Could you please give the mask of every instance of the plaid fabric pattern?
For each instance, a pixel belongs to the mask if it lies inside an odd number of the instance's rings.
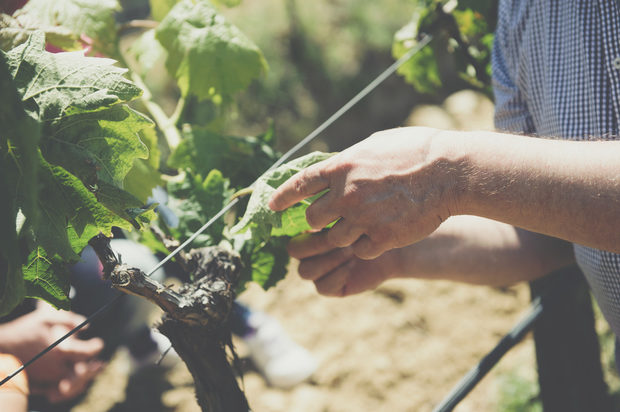
[[[575,140],[600,139],[618,139],[618,121],[620,117],[620,10],[616,0],[580,0],[560,1],[538,0],[500,0],[497,27],[492,59],[496,103],[495,122],[498,129],[513,132]],[[574,244],[576,257],[608,322],[616,335],[620,337],[620,255]]]

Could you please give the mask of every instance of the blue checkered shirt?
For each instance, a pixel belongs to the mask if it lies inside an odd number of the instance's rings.
[[[508,131],[573,140],[600,139],[617,139],[620,115],[620,10],[616,0],[577,0],[565,1],[543,0],[500,0],[497,28],[492,60],[496,105],[495,122],[498,129]],[[616,335],[620,337],[620,255],[574,244],[576,258],[587,279],[603,313]]]

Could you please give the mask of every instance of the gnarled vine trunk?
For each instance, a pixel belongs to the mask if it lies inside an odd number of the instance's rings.
[[[147,277],[141,270],[119,263],[114,253],[109,246],[109,239],[101,234],[90,241],[104,267],[104,274],[110,278],[115,287],[127,293],[143,297],[158,305],[165,311],[159,330],[169,338],[175,350],[186,364],[195,381],[196,394],[199,405],[206,412],[247,412],[249,408],[245,395],[239,387],[235,374],[229,362],[228,347],[233,357],[230,330],[227,323],[234,299],[234,288],[238,280],[241,264],[240,258],[234,252],[218,247],[211,247],[192,250],[184,258],[184,268],[193,274],[194,283],[186,283],[177,291],[172,290]]]

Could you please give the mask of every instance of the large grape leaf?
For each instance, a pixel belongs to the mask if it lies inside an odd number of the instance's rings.
[[[28,15],[45,25],[54,26],[62,26],[67,28],[77,35],[85,35],[93,40],[93,48],[109,56],[114,55],[116,51],[117,33],[115,14],[121,8],[116,0],[31,0],[17,13]]]
[[[7,53],[8,61],[23,101],[44,125],[41,146],[43,154],[48,161],[60,166],[75,175],[93,190],[100,184],[104,182],[121,187],[127,174],[133,167],[136,159],[148,157],[148,149],[140,140],[138,133],[153,126],[152,121],[122,103],[133,99],[141,94],[141,90],[123,77],[125,70],[112,66],[114,62],[109,59],[84,57],[82,53],[49,53],[44,50],[43,33],[37,32],[24,44]]]
[[[0,147],[2,155],[0,160],[4,170],[2,176],[6,184],[11,185],[12,190],[2,191],[6,196],[0,196],[3,200],[14,199],[19,201],[18,207],[31,219],[35,219],[36,213],[37,185],[37,172],[38,158],[37,149],[41,132],[39,124],[25,112],[21,99],[12,80],[4,53],[0,52],[0,88],[2,92],[0,96]]]
[[[78,177],[88,185],[96,185],[103,181],[121,187],[124,179],[134,165],[134,160],[138,158],[146,159],[149,154],[148,150],[137,134],[143,129],[152,127],[152,121],[125,105],[116,105],[100,111],[80,113],[65,117],[60,120],[46,123],[42,139],[42,151],[47,160],[63,167]]]
[[[248,186],[277,160],[278,154],[271,148],[270,143],[273,133],[272,128],[265,134],[254,137],[245,137],[221,135],[206,129],[194,128],[190,131],[184,132],[184,138],[168,160],[169,166],[182,169],[187,168],[203,176],[213,169],[217,169],[230,179],[232,186],[239,189]]]
[[[38,139],[40,132],[39,125],[25,113],[20,98],[14,85],[4,55],[0,53],[0,111],[0,166],[0,228],[0,298],[0,315],[10,312],[24,298],[25,290],[21,268],[22,263],[18,239],[16,220],[20,209],[27,214],[32,221],[36,221],[37,185],[37,165],[36,160]]]
[[[76,177],[60,166],[52,165],[40,156],[39,178],[40,182],[39,205],[41,216],[36,225],[28,225],[35,238],[35,244],[40,245],[51,256],[57,255],[65,261],[73,261],[78,259],[78,254],[90,238],[100,231],[109,236],[113,226],[131,229],[129,222],[111,211],[98,201],[97,197]]]
[[[113,226],[129,229],[142,226],[153,216],[153,212],[142,208],[143,202],[128,193],[121,188],[128,171],[132,168],[136,159],[147,157],[148,152],[138,135],[142,130],[152,127],[152,122],[122,103],[137,97],[142,91],[123,77],[123,70],[112,66],[113,60],[84,57],[83,53],[64,53],[52,54],[45,51],[43,32],[34,32],[26,42],[5,54],[0,54],[17,93],[15,107],[25,106],[28,115],[12,116],[20,124],[26,125],[22,118],[30,119],[37,128],[41,125],[40,151],[36,140],[30,144],[34,160],[24,169],[36,175],[39,183],[31,185],[37,193],[35,207],[28,207],[21,190],[8,188],[8,199],[20,201],[26,218],[18,240],[28,248],[21,253],[28,258],[19,274],[24,274],[27,295],[45,299],[59,307],[66,307],[68,278],[65,264],[76,260],[90,238],[100,232],[110,236]],[[8,155],[11,151],[19,153],[19,146],[6,145]],[[28,210],[36,210],[40,215],[39,219],[32,219]],[[7,173],[3,183],[17,181]],[[11,100],[2,95],[2,108]],[[11,136],[2,136],[3,141],[10,142]],[[4,170],[9,162],[4,162],[0,167]],[[19,156],[20,162],[25,161],[27,156]]]
[[[245,36],[238,28],[227,21],[208,1],[182,0],[173,7],[156,30],[156,37],[168,52],[166,63],[168,70],[177,80],[183,96],[193,94],[200,98],[209,98],[215,95],[230,95],[247,87],[253,79],[259,76],[268,66],[259,48]]]
[[[121,102],[127,102],[141,95],[141,90],[123,76],[126,70],[113,66],[114,60],[102,58],[85,57],[82,52],[50,53],[45,51],[45,36],[43,32],[36,32],[24,43],[6,53],[8,63],[12,76],[26,108],[34,113],[42,120],[50,120],[83,112],[99,110]]]
[[[242,233],[251,229],[252,237],[261,241],[267,240],[272,236],[294,236],[310,229],[305,217],[305,210],[311,201],[305,200],[281,212],[274,212],[268,206],[268,202],[276,188],[298,172],[313,164],[326,159],[333,155],[332,153],[313,152],[285,164],[261,176],[253,187],[253,191],[242,219],[231,229],[231,233]]]

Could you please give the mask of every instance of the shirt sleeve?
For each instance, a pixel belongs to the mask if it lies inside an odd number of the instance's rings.
[[[512,0],[501,0],[498,9],[498,21],[493,44],[491,64],[492,64],[493,87],[495,102],[494,124],[497,129],[503,131],[526,134],[534,134],[536,130],[525,99],[517,86],[516,77],[516,67],[519,51],[518,36],[514,36],[513,29],[511,29],[511,10],[514,5]]]

